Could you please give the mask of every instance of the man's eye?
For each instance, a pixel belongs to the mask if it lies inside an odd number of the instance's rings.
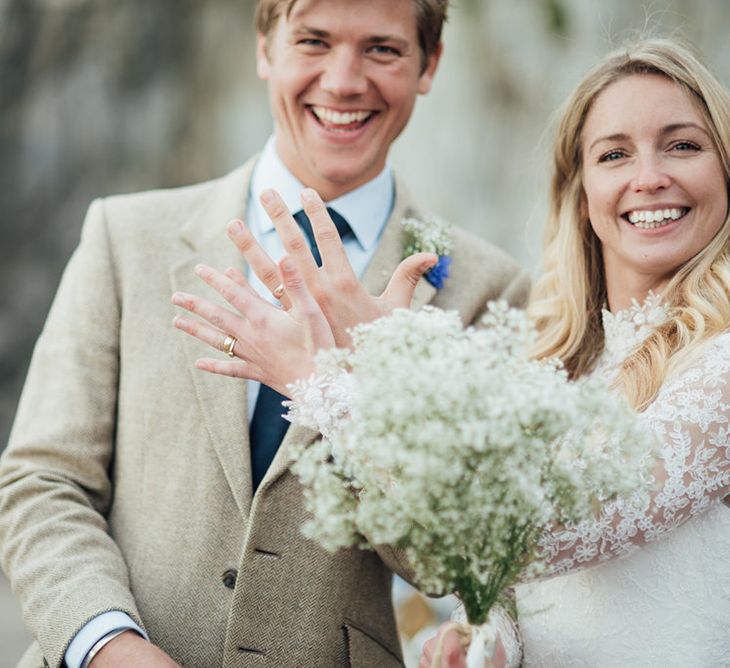
[[[614,161],[625,157],[625,153],[621,150],[611,150],[601,155],[598,160],[599,163],[606,162]]]
[[[315,38],[307,38],[299,40],[297,43],[300,45],[315,47],[324,47],[327,45],[323,40]]]
[[[379,55],[385,55],[400,56],[401,54],[399,50],[391,46],[383,45],[374,45],[368,50],[372,53]]]

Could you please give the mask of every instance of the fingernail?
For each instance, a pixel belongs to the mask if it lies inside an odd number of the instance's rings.
[[[276,196],[274,191],[270,189],[262,191],[260,198],[261,202],[265,205],[270,204],[274,202]]]
[[[199,264],[194,267],[194,271],[197,275],[201,275],[205,272],[206,268],[204,264]]]
[[[303,190],[301,194],[301,198],[302,202],[308,204],[316,202],[317,196],[317,192],[310,188],[306,188],[308,189]]]
[[[286,257],[282,259],[281,264],[282,270],[288,272],[292,272],[294,269],[294,265],[290,258]]]
[[[176,305],[182,305],[183,301],[183,296],[179,293],[174,293],[172,297],[172,302]]]
[[[242,231],[242,225],[240,220],[232,220],[228,225],[228,230],[229,234],[234,235],[239,235]]]

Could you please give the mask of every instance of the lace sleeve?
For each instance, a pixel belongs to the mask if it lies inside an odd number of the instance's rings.
[[[548,565],[548,574],[565,572],[589,566],[613,557],[626,554],[646,543],[653,541],[730,494],[730,441],[728,423],[730,415],[730,334],[724,334],[713,342],[692,366],[668,381],[642,416],[659,439],[659,454],[653,470],[655,484],[651,494],[644,494],[626,502],[606,504],[599,519],[580,523],[575,526],[547,532],[541,538],[543,561]]]
[[[507,611],[499,605],[495,605],[490,612],[488,624],[493,625],[504,648],[506,657],[506,661],[505,668],[519,668],[522,661],[522,644],[518,628]],[[453,612],[451,616],[452,621],[460,623],[466,623],[467,619],[463,606],[460,604]]]
[[[284,402],[284,406],[289,409],[285,418],[293,423],[320,432],[328,441],[342,429],[343,424],[349,419],[353,390],[352,376],[343,370],[312,376],[289,386],[292,393],[290,401]]]

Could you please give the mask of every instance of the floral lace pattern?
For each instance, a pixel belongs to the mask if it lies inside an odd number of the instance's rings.
[[[564,572],[591,565],[611,557],[627,554],[640,545],[655,540],[730,493],[730,382],[730,333],[715,338],[698,360],[682,373],[666,382],[653,402],[641,416],[651,428],[659,444],[659,459],[654,470],[655,488],[649,499],[638,497],[630,502],[607,504],[600,519],[543,536],[541,543],[550,572]],[[636,304],[616,316],[604,311],[605,350],[594,373],[613,378],[620,362],[643,341],[667,316],[657,297],[651,293],[643,305]]]

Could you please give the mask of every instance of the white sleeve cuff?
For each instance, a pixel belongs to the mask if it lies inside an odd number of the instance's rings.
[[[68,668],[80,668],[88,653],[98,640],[113,631],[120,629],[128,629],[133,630],[148,641],[148,635],[124,612],[115,610],[103,613],[92,619],[74,636],[65,653],[65,663]]]

